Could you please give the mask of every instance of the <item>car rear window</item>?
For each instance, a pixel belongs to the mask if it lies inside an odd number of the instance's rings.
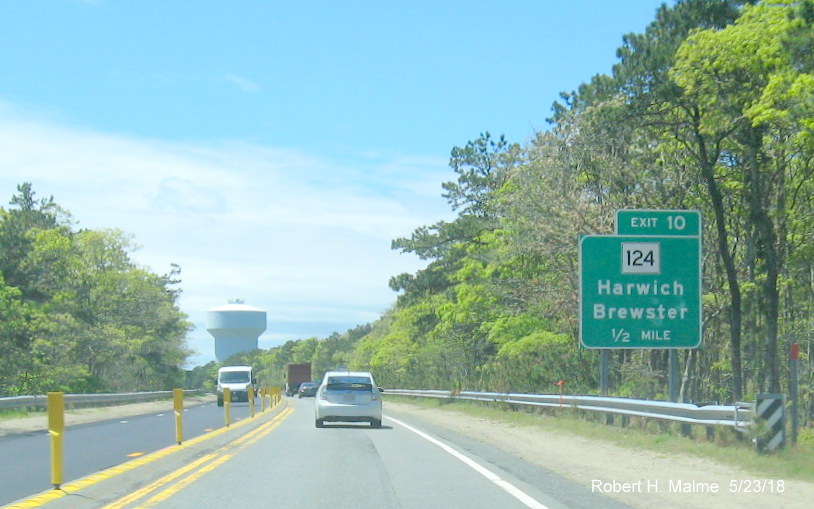
[[[328,377],[326,389],[330,391],[336,391],[340,390],[351,391],[363,391],[372,392],[372,382],[370,378],[364,377],[344,376]]]

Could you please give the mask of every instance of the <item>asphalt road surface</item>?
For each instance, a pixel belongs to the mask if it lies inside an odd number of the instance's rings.
[[[172,445],[176,444],[174,414],[171,408],[172,403],[168,401],[166,410],[138,416],[119,417],[68,427],[64,436],[63,457],[63,479],[66,483]],[[0,475],[0,504],[7,504],[51,487],[50,440],[48,432],[43,429],[30,432],[0,437],[0,456],[3,460],[4,475]],[[187,407],[183,419],[184,439],[188,440],[225,425],[223,408],[218,408],[215,402]],[[232,421],[236,422],[249,416],[248,403],[234,403],[231,410]]]
[[[197,451],[181,451],[186,457],[160,469],[151,464],[141,468],[139,481],[121,476],[46,504],[48,508],[103,507],[223,508],[228,507],[351,508],[388,508],[447,509],[454,508],[619,509],[625,506],[495,448],[447,430],[438,429],[386,409],[382,429],[371,429],[368,424],[333,423],[320,430],[314,426],[313,399],[290,399],[273,414],[265,414],[254,424],[220,444]]]

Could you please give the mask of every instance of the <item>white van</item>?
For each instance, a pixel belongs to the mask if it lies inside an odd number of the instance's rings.
[[[223,392],[224,387],[229,389],[231,402],[244,401],[248,402],[248,390],[251,386],[257,394],[256,383],[251,366],[225,366],[218,369],[217,390],[217,405],[222,407],[224,403]]]

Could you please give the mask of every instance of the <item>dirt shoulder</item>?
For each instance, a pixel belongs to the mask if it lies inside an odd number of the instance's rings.
[[[664,508],[717,509],[724,507],[749,507],[754,509],[809,508],[814,500],[814,484],[796,480],[763,478],[731,466],[687,455],[663,454],[647,450],[633,450],[603,441],[590,439],[567,433],[517,425],[471,416],[455,410],[440,408],[424,408],[402,403],[386,401],[385,414],[388,408],[489,444],[581,484],[595,492],[600,492],[636,508]]]
[[[173,400],[156,401],[99,408],[88,408],[65,411],[65,425],[68,426],[111,419],[119,419],[156,412],[173,412]],[[29,433],[47,430],[47,414],[43,412],[25,417],[19,417],[0,419],[0,436],[24,433]],[[193,396],[184,399],[185,406],[215,401],[215,396],[209,395],[207,396]]]

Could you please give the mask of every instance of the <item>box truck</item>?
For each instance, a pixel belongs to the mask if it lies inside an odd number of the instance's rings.
[[[292,363],[287,365],[286,374],[286,384],[285,391],[287,396],[292,396],[296,394],[301,383],[311,381],[311,363]]]

